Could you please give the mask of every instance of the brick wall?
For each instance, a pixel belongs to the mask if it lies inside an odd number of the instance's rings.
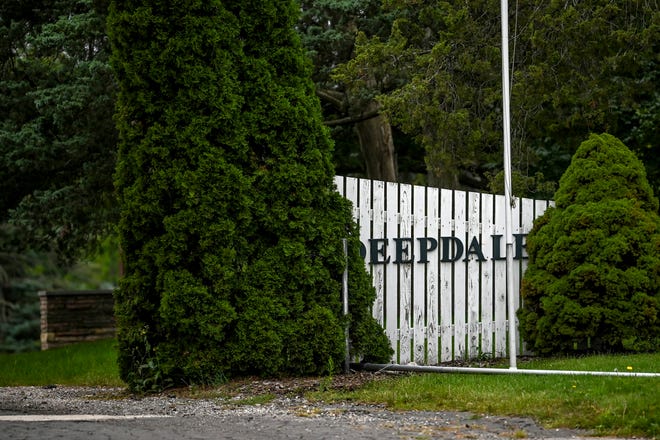
[[[41,318],[41,349],[45,350],[77,342],[95,340],[114,337],[116,330],[113,309],[114,305],[112,290],[99,290],[69,291],[60,290],[56,291],[39,291]]]

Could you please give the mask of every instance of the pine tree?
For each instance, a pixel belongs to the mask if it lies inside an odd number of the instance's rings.
[[[114,66],[119,84],[118,122],[120,145],[116,180],[121,208],[120,233],[126,272],[116,296],[121,376],[134,389],[148,389],[188,383],[209,383],[234,375],[310,374],[336,370],[343,358],[343,325],[340,296],[344,261],[341,238],[350,239],[351,323],[354,354],[381,360],[389,358],[390,348],[384,333],[369,313],[374,294],[358,251],[357,236],[348,203],[333,190],[332,145],[322,121],[308,63],[294,29],[298,11],[294,1],[244,1],[240,2],[151,0],[112,2],[109,24]]]
[[[108,62],[109,50],[105,33],[106,1],[76,0],[62,0],[54,2],[27,2],[20,0],[3,0],[0,4],[0,222],[11,222],[20,236],[23,248],[17,250],[26,253],[31,249],[57,253],[58,259],[70,263],[94,248],[99,239],[107,236],[117,218],[116,201],[113,196],[112,173],[115,167],[116,131],[112,119],[115,85]]]
[[[525,304],[519,313],[521,334],[532,350],[540,354],[563,353],[574,351],[643,351],[660,349],[660,218],[658,214],[658,203],[646,178],[644,166],[620,140],[608,134],[593,135],[581,145],[561,180],[555,199],[556,205],[537,220],[527,239],[527,247],[530,258],[521,289]]]

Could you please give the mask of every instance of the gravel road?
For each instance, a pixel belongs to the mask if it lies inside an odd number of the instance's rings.
[[[72,440],[96,438],[111,439],[165,440],[184,439],[350,439],[354,440],[373,439],[381,440],[398,439],[496,439],[519,438],[542,439],[586,439],[589,433],[572,430],[546,430],[528,418],[497,417],[460,412],[394,412],[380,406],[347,403],[329,404],[308,401],[301,395],[282,393],[266,404],[245,404],[240,402],[245,396],[205,398],[193,398],[175,394],[141,397],[130,396],[122,388],[46,387],[0,387],[0,439],[18,439],[41,440],[61,438]],[[275,382],[261,382],[261,387],[287,389],[286,385]]]

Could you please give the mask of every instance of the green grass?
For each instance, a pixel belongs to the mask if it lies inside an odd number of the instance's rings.
[[[351,392],[338,392],[316,393],[313,397],[325,400],[348,400],[369,403],[383,403],[394,410],[450,410],[469,411],[477,414],[529,416],[548,428],[576,428],[589,430],[599,435],[659,437],[660,433],[660,378],[581,376],[448,374],[408,374],[382,381],[376,381],[361,389]],[[596,356],[573,358],[538,359],[520,364],[518,368],[541,369],[607,371],[629,371],[628,367],[639,372],[660,372],[660,354],[624,356]]]
[[[457,374],[403,374],[373,382],[352,392],[341,392],[330,389],[322,392],[310,393],[309,398],[330,401],[348,401],[383,404],[394,410],[449,410],[469,411],[475,414],[530,416],[547,428],[577,428],[589,430],[598,435],[660,437],[660,378],[605,377],[599,376],[552,376]],[[79,344],[47,351],[15,354],[0,354],[0,386],[42,386],[51,384],[79,386],[125,386],[119,378],[116,360],[117,352],[115,339]],[[519,362],[519,369],[585,370],[598,371],[625,371],[646,372],[660,372],[660,353],[638,355],[540,359]],[[255,396],[255,403],[273,396]],[[244,403],[254,402],[249,397]]]
[[[116,339],[82,343],[39,352],[31,352],[11,354],[0,354],[0,386],[43,386],[52,384],[59,385],[98,386],[123,386],[123,382],[119,378],[117,359]]]
[[[522,369],[574,370],[583,371],[596,371],[645,372],[660,373],[660,353],[655,354],[615,355],[598,355],[577,357],[533,358],[522,362],[517,366]]]

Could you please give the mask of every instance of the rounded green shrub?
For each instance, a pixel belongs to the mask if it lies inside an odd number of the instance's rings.
[[[556,205],[537,220],[527,239],[527,247],[530,259],[522,284],[523,306],[518,313],[521,334],[531,350],[539,354],[567,353],[577,351],[621,352],[626,351],[655,351],[660,349],[660,220],[657,201],[646,178],[644,166],[622,142],[609,134],[593,135],[579,147],[561,180],[555,196]]]
[[[359,244],[349,204],[334,190],[331,156],[333,147],[323,123],[308,64],[294,28],[298,11],[295,1],[260,1],[233,2],[184,0],[114,1],[110,8],[109,33],[113,47],[112,62],[119,85],[117,117],[120,139],[116,184],[121,210],[120,233],[125,272],[116,295],[120,372],[131,388],[142,391],[193,383],[211,383],[236,375],[322,374],[341,365],[344,355],[343,328],[348,323],[352,329],[352,355],[389,360],[389,342],[370,314],[375,295],[359,253]],[[341,281],[345,265],[341,239],[349,238],[350,317],[342,316]]]

